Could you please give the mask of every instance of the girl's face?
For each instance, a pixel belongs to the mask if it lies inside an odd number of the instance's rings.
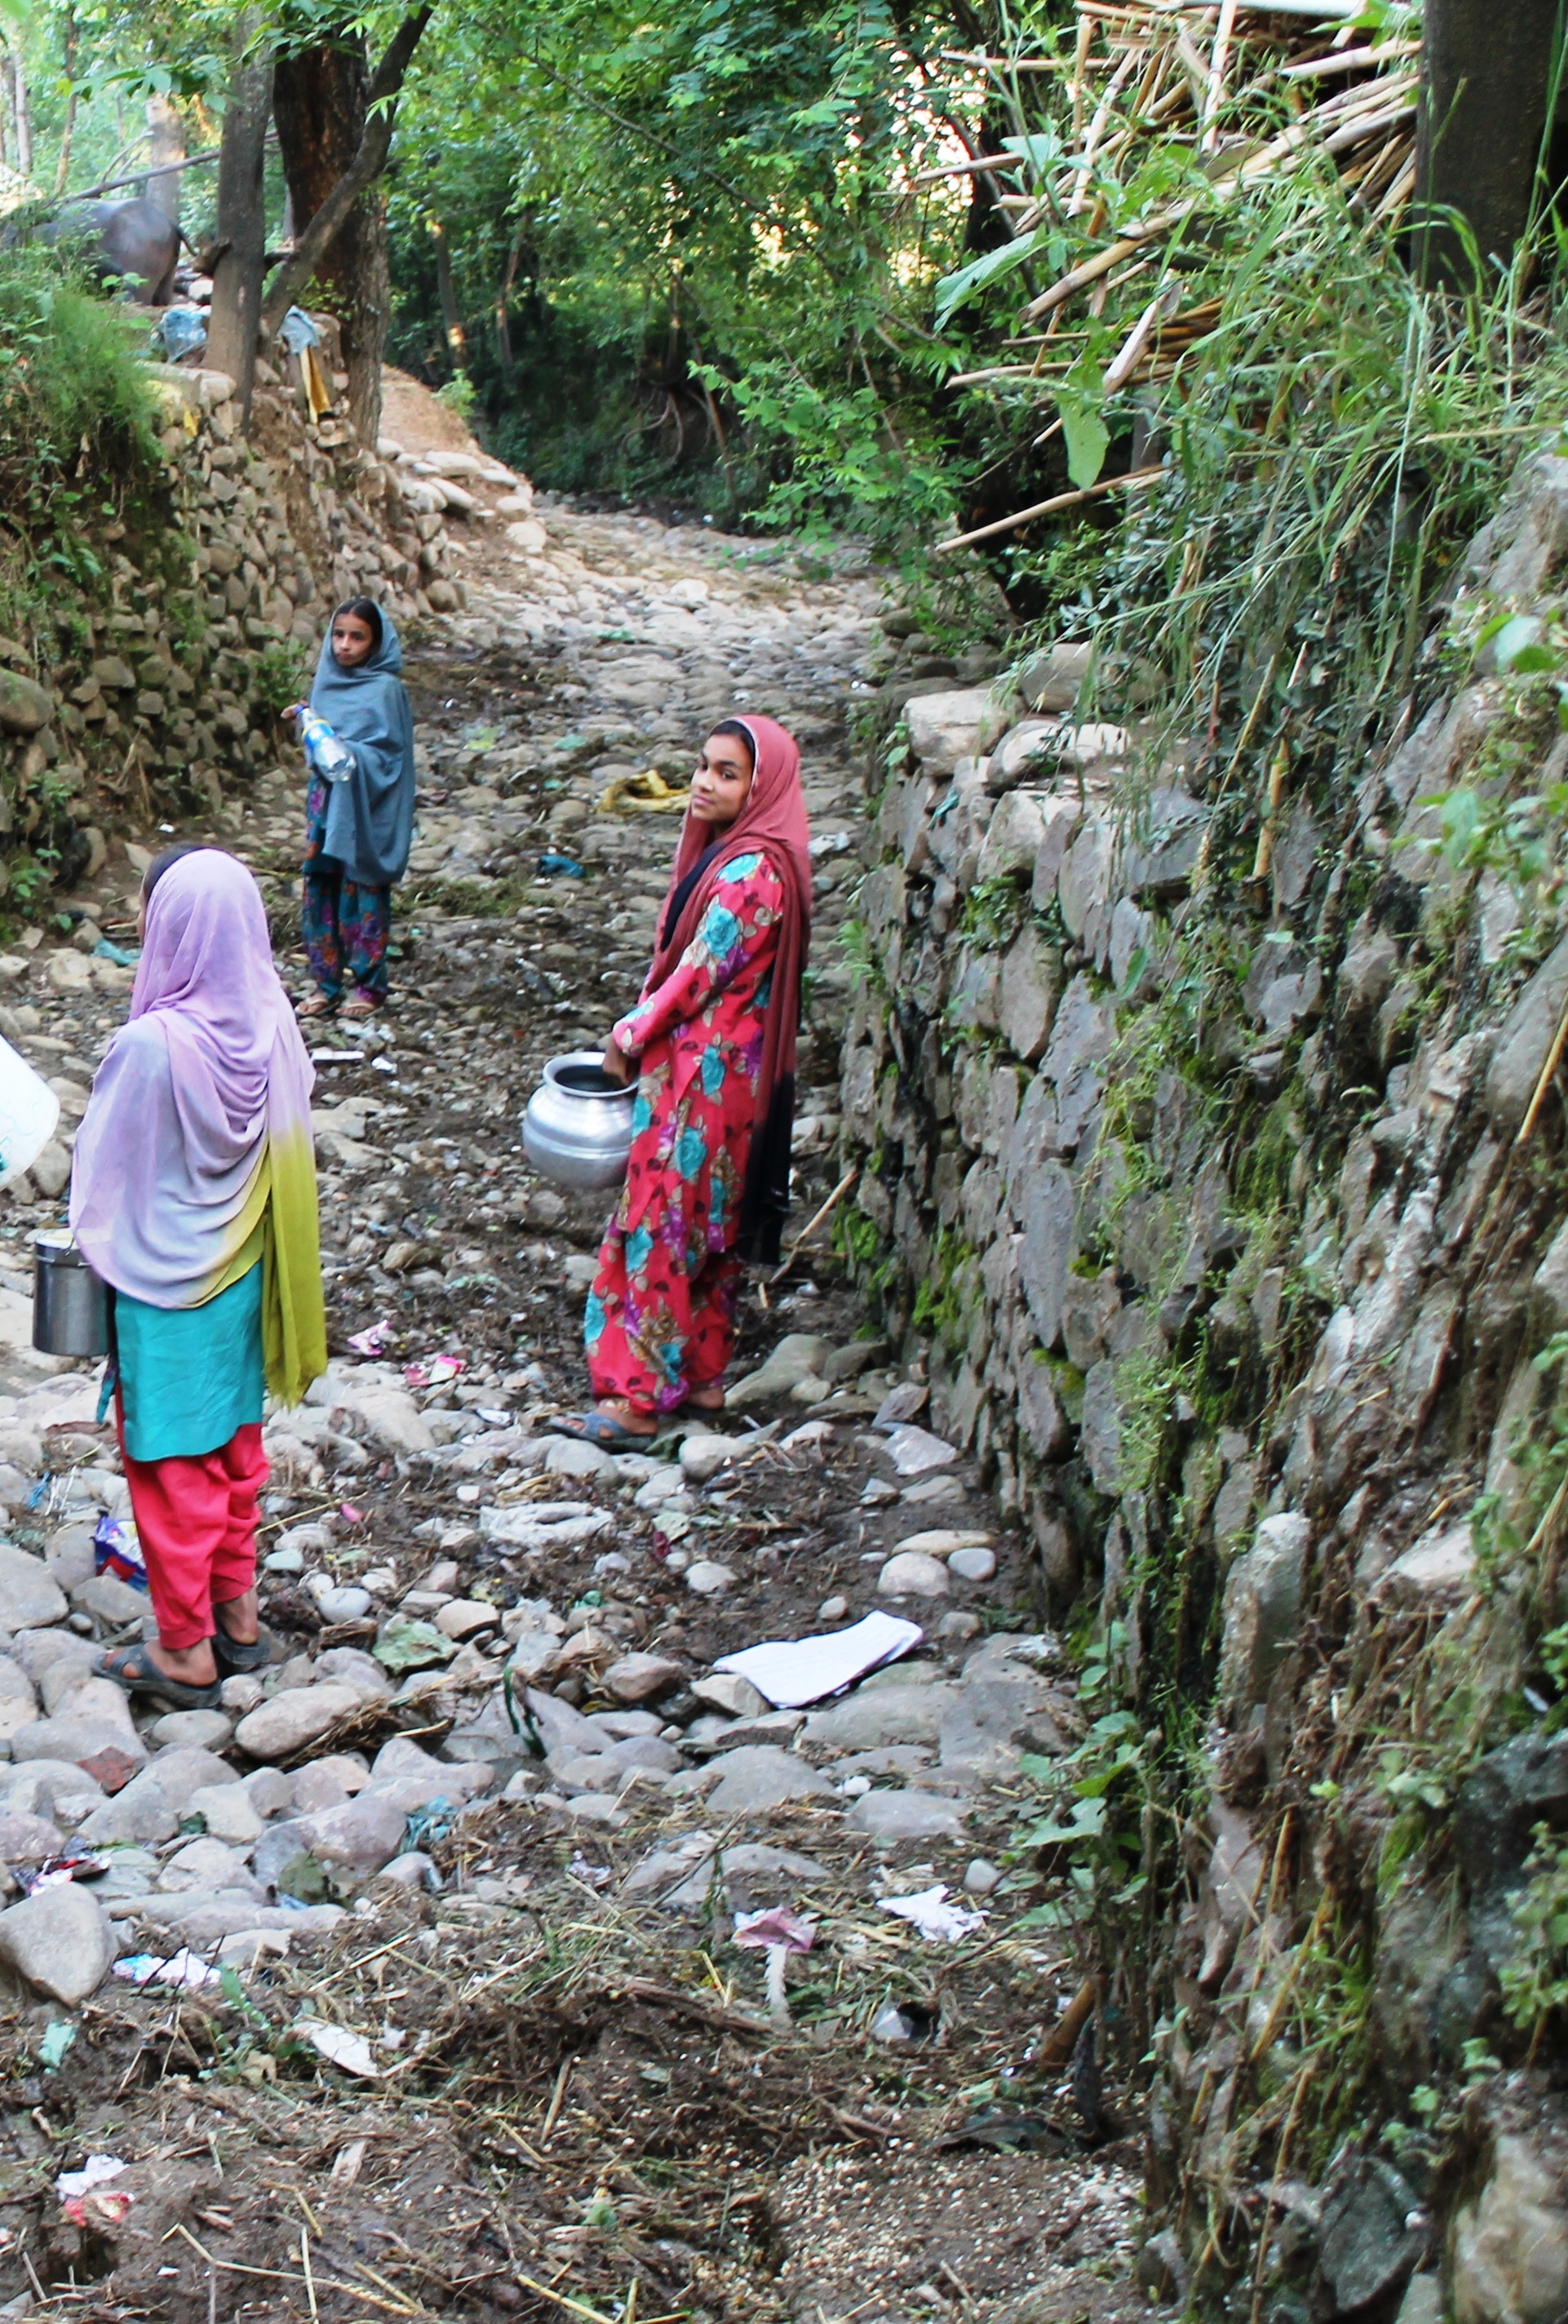
[[[753,769],[749,751],[741,737],[726,734],[710,735],[699,756],[692,781],[690,812],[695,820],[720,831],[733,823],[745,805],[753,783]]]
[[[350,669],[360,666],[367,660],[374,650],[375,640],[371,626],[362,616],[350,613],[341,613],[334,617],[331,637],[334,656],[341,668]]]

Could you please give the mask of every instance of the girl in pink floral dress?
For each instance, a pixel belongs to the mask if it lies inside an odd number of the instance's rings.
[[[604,1050],[604,1070],[622,1081],[639,1076],[627,1183],[602,1244],[598,1274],[587,1303],[585,1333],[595,1410],[555,1423],[560,1432],[609,1446],[653,1436],[662,1416],[685,1405],[717,1410],[733,1342],[742,1259],[776,1260],[788,1196],[796,1042],[812,901],[808,830],[794,740],[771,719],[725,720],[708,739],[696,773],[655,954],[639,1004],[616,1024]]]

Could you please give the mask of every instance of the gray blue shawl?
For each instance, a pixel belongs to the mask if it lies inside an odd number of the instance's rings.
[[[416,790],[412,718],[408,695],[399,675],[403,659],[395,629],[383,611],[382,643],[366,662],[349,671],[339,667],[329,635],[324,640],[310,695],[311,706],[354,753],[355,770],[347,780],[329,785],[322,854],[341,862],[347,876],[362,886],[384,887],[402,877],[411,844]]]

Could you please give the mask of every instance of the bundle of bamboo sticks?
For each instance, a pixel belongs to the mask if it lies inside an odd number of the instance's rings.
[[[1032,129],[1051,128],[1056,136],[1020,135],[1003,152],[950,167],[945,174],[985,175],[1015,239],[1065,226],[1084,254],[1025,304],[1002,360],[958,376],[952,385],[1047,387],[1071,369],[1091,336],[1117,343],[1103,374],[1106,394],[1172,377],[1184,355],[1218,325],[1222,301],[1210,295],[1184,305],[1184,269],[1171,265],[1186,228],[1213,218],[1239,198],[1332,156],[1352,205],[1373,221],[1397,222],[1413,193],[1420,43],[1416,36],[1371,39],[1351,31],[1355,0],[1278,0],[1270,7],[1238,0],[1078,0],[1072,54],[1014,58],[950,51],[947,60],[991,81],[995,96]],[[1139,172],[1159,150],[1186,177],[1189,191],[1139,214],[1130,193]],[[988,534],[1032,521],[1033,511],[985,529]],[[1063,327],[1077,301],[1087,317],[1082,328]],[[975,536],[964,534],[936,546],[956,549]]]

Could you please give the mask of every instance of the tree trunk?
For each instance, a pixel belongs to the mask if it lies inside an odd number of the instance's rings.
[[[428,221],[429,230],[434,242],[438,293],[442,310],[447,342],[455,371],[465,374],[468,366],[466,333],[456,293],[451,266],[449,247],[440,221],[432,216]]]
[[[154,95],[148,98],[146,108],[150,154],[152,169],[145,183],[145,197],[153,202],[166,218],[179,224],[183,173],[161,171],[160,166],[187,159],[187,138],[184,116],[167,96]]]
[[[385,165],[396,117],[396,98],[435,2],[425,0],[399,26],[374,73],[364,79],[364,51],[346,32],[339,42],[289,60],[281,69],[280,140],[296,219],[306,219],[293,254],[281,263],[268,293],[264,321],[273,330],[313,275],[331,283],[340,245],[348,235],[337,300],[350,382],[350,413],[362,441],[373,447],[380,431],[381,366],[390,300],[384,204],[376,184]]]
[[[225,114],[217,177],[216,242],[222,247],[215,262],[207,358],[209,366],[232,377],[247,420],[254,380],[265,268],[264,144],[271,107],[273,68],[270,58],[246,59],[244,51],[255,28],[254,12],[246,12],[235,37],[235,61]]]
[[[364,40],[346,29],[334,42],[279,60],[274,98],[280,145],[296,231],[317,216],[358,152],[365,129],[370,67]],[[324,305],[337,316],[347,376],[349,413],[361,441],[373,447],[379,433],[382,363],[388,321],[390,282],[384,198],[374,186],[358,198],[314,271]]]
[[[511,249],[505,272],[497,296],[494,311],[497,357],[504,386],[510,392],[515,383],[515,358],[511,338],[510,327],[511,300],[527,236],[529,222],[526,218],[519,226]]]
[[[1468,290],[1475,288],[1475,268],[1462,234],[1451,219],[1419,214],[1433,208],[1450,208],[1472,233],[1480,260],[1509,259],[1529,222],[1545,134],[1548,98],[1554,83],[1559,0],[1513,0],[1500,9],[1490,0],[1427,0],[1424,24],[1423,79],[1417,146],[1416,224],[1412,232],[1413,254],[1421,280]]]
[[[30,100],[23,58],[19,48],[13,63],[13,117],[15,134],[17,167],[24,177],[31,177],[32,166],[32,146]]]
[[[66,79],[71,85],[69,90],[55,174],[54,191],[59,196],[66,191],[69,182],[78,104],[78,93],[75,87],[78,43],[78,27],[74,14],[67,11],[63,25],[63,69]]]

